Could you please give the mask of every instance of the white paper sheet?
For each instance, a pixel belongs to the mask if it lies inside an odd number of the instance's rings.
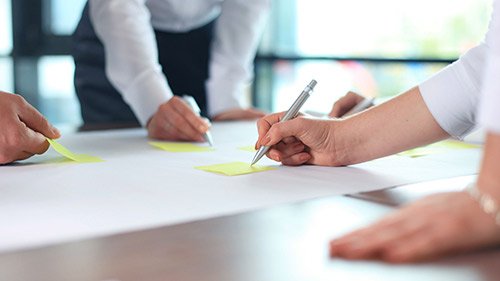
[[[301,201],[320,197],[374,190],[406,184],[443,178],[473,174],[477,172],[481,153],[479,149],[460,150],[418,158],[390,157],[348,167],[318,167],[314,166],[286,167],[264,157],[258,164],[275,166],[278,170],[231,177],[194,169],[194,166],[217,164],[238,161],[250,162],[254,153],[235,148],[243,146],[253,145],[257,137],[255,122],[214,123],[212,130],[216,152],[172,153],[160,150],[150,145],[143,129],[122,130],[66,135],[59,141],[75,153],[85,153],[107,160],[101,163],[78,164],[67,161],[59,161],[62,157],[52,150],[43,155],[12,165],[0,166],[0,252],[40,246],[72,240],[179,223],[244,212],[281,204]]]

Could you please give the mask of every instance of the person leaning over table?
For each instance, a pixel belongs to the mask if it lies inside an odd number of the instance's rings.
[[[8,93],[0,91],[0,164],[4,164],[19,160],[24,160],[36,154],[42,154],[49,148],[49,144],[46,140],[46,137],[55,139],[61,136],[60,132],[52,125],[48,122],[46,118],[20,96],[15,94]]]
[[[269,10],[270,0],[189,0],[89,0],[84,9],[81,20],[72,38],[72,53],[76,64],[75,85],[85,125],[120,123],[139,123],[147,128],[150,137],[159,139],[203,141],[202,136],[210,127],[208,120],[195,115],[179,96],[192,95],[201,108],[203,116],[209,116],[213,121],[255,119],[262,117],[266,114],[253,108],[243,109],[241,104],[245,86],[252,76],[253,61],[264,22]]]
[[[421,84],[386,102],[346,119],[314,119],[304,116],[278,124],[283,113],[271,114],[258,121],[259,138],[256,144],[256,149],[263,145],[272,145],[266,156],[287,165],[308,164],[330,166],[343,166],[367,161],[438,141],[454,136],[463,137],[479,123],[487,132],[481,168],[476,183],[472,183],[465,191],[432,195],[407,205],[372,225],[330,241],[330,256],[351,259],[379,259],[393,263],[415,262],[500,244],[500,70],[500,0],[495,0],[492,17],[485,41],[467,52],[458,60]]]

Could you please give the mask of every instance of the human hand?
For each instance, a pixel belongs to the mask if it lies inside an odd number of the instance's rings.
[[[330,117],[335,118],[339,118],[345,115],[358,104],[366,98],[354,92],[350,91],[348,93],[337,101],[335,103],[332,108],[331,112],[327,115]]]
[[[0,164],[9,163],[13,161],[26,159],[36,154],[42,154],[49,148],[49,144],[46,140],[46,137],[55,139],[60,137],[60,132],[48,122],[46,118],[27,102],[21,96],[0,91]]]
[[[304,116],[300,116],[294,119],[279,123],[285,112],[268,115],[259,120],[257,124],[259,135],[255,148],[259,149],[262,145],[271,146],[266,155],[270,158],[276,161],[281,162],[285,165],[294,165],[309,164],[329,166],[337,166],[342,165],[346,162],[347,153],[340,153],[337,149],[337,142],[338,136],[337,131],[341,121],[333,120],[316,119]]]
[[[202,135],[208,131],[210,127],[210,123],[206,118],[202,118],[195,114],[192,110],[181,98],[174,96],[168,102],[161,105],[158,110],[153,116],[147,125],[148,133],[148,137],[155,139],[170,140],[193,141],[204,142]]]
[[[253,108],[249,108],[247,109],[235,109],[226,111],[217,115],[212,118],[213,121],[218,121],[239,120],[252,120],[264,117],[266,113],[257,109]]]
[[[393,263],[406,263],[423,261],[449,255],[500,244],[500,227],[496,225],[493,217],[484,212],[479,205],[470,195],[464,191],[432,195],[405,206],[371,226],[353,232],[331,241],[330,246],[330,256],[356,260],[380,260]]]

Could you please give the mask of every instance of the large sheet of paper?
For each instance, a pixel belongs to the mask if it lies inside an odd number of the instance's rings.
[[[276,169],[247,175],[229,176],[204,171],[193,167],[238,162],[250,162],[255,152],[240,149],[253,145],[257,137],[255,122],[214,123],[212,130],[215,151],[176,153],[164,151],[152,146],[143,129],[121,130],[64,135],[59,142],[75,153],[83,153],[102,158],[105,162],[80,164],[64,158],[51,149],[45,154],[14,164],[0,166],[0,251],[8,251],[152,227],[174,224],[255,210],[279,204],[296,202],[321,197],[381,189],[405,184],[477,173],[481,153],[480,149],[451,150],[447,152],[415,158],[394,156],[347,167],[322,167],[312,166],[286,167],[264,157],[259,163]]]

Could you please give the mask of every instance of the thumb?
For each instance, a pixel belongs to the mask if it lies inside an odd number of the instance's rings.
[[[26,106],[21,107],[18,113],[20,120],[26,124],[30,128],[34,131],[38,132],[42,134],[47,137],[54,139],[59,138],[61,134],[58,129],[53,126],[45,117],[32,106],[29,104],[24,105]]]
[[[359,103],[364,100],[364,97],[354,92],[350,91],[346,94],[346,95],[339,99],[333,106],[331,111],[328,115],[333,118],[338,118],[342,117]]]
[[[276,144],[283,140],[285,138],[290,137],[294,137],[300,140],[300,138],[307,129],[306,120],[307,119],[299,117],[294,119],[283,122],[276,123],[272,125],[266,136],[262,139],[262,145],[269,146]]]

